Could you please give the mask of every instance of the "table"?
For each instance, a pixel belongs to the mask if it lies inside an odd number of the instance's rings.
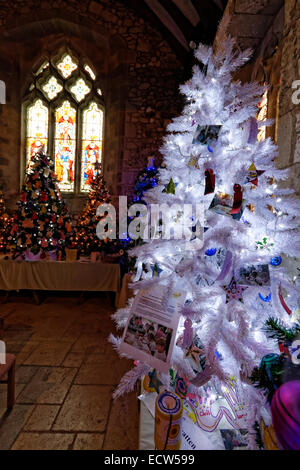
[[[120,289],[120,268],[119,264],[95,262],[81,262],[77,261],[73,262],[59,261],[32,261],[0,260],[0,290],[7,291],[25,289],[36,291],[37,290],[60,291],[108,291],[115,292],[118,296]]]

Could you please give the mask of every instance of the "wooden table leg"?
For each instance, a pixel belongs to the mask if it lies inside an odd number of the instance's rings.
[[[85,293],[83,292],[81,292],[78,300],[78,305],[80,305],[84,303],[85,299]]]
[[[34,290],[32,291],[34,299],[36,304],[39,305],[41,304],[41,300],[37,292],[37,291]]]
[[[15,361],[14,361],[12,366],[8,372],[7,389],[7,408],[9,409],[13,408],[13,407],[15,403]]]
[[[6,292],[3,299],[2,300],[3,305],[5,303],[6,303],[11,293],[11,291],[6,291]]]

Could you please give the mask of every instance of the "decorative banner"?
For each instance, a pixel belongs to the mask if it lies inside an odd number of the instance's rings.
[[[183,410],[183,404],[181,398],[174,393],[169,391],[166,391],[157,396],[155,407],[155,430],[154,437],[155,445],[157,450],[176,450],[180,449],[181,443],[181,421]]]
[[[281,288],[281,283],[278,288],[278,293],[281,304],[285,310],[289,315],[292,313],[292,310],[288,307],[283,298]]]

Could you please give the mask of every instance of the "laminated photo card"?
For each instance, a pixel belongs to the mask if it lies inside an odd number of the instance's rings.
[[[150,366],[163,372],[167,373],[170,367],[170,360],[174,345],[179,319],[179,306],[184,302],[184,295],[180,292],[174,292],[170,294],[168,305],[165,305],[164,299],[166,295],[165,290],[158,286],[151,289],[145,290],[141,290],[135,298],[129,318],[123,334],[120,350],[135,359],[146,363]]]

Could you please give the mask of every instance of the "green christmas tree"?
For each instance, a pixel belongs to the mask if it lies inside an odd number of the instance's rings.
[[[10,224],[12,220],[12,218],[7,212],[7,210],[5,204],[2,190],[0,190],[0,252],[2,252],[6,253],[6,252],[8,248],[7,243],[8,245],[7,238],[7,229]]]
[[[28,250],[35,255],[41,252],[41,258],[46,257],[49,252],[64,250],[66,238],[71,231],[71,224],[67,209],[60,192],[54,171],[54,164],[51,158],[41,151],[33,156],[27,172],[21,192],[20,198],[9,235],[11,239],[11,246],[15,255],[22,253]]]
[[[70,247],[79,249],[81,254],[88,256],[93,252],[103,252],[106,254],[117,254],[121,248],[117,240],[113,240],[108,237],[103,240],[98,237],[96,232],[97,224],[107,215],[101,216],[97,216],[97,209],[99,205],[111,202],[111,198],[103,176],[99,167],[99,170],[91,182],[91,186],[87,203],[82,214],[79,218],[77,226],[69,239]]]

